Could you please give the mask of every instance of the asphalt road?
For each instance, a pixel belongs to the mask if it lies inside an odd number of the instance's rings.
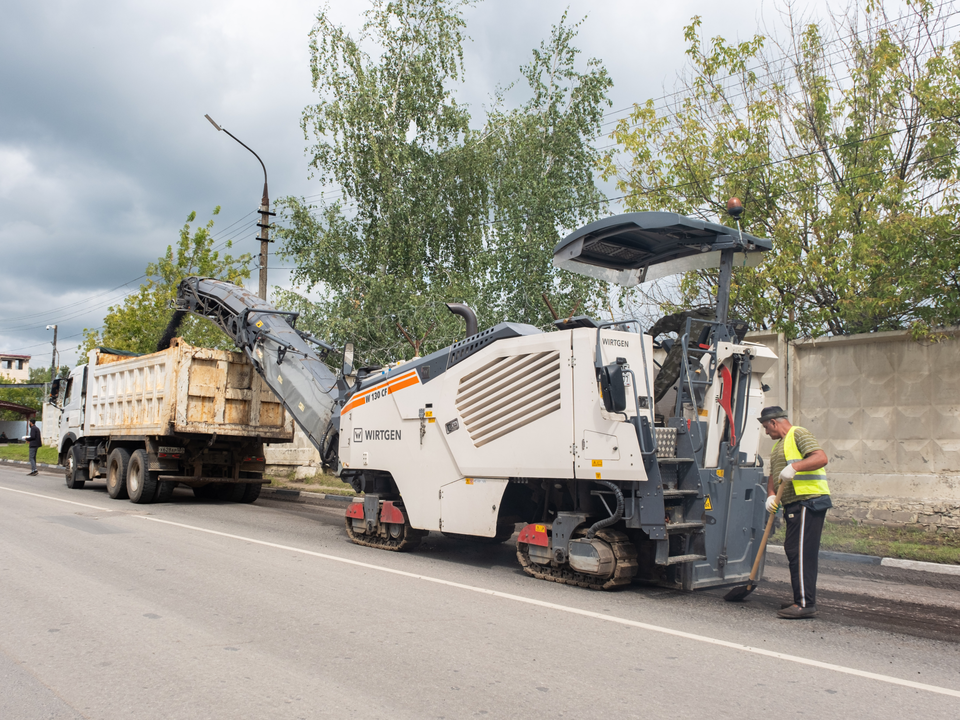
[[[960,646],[950,632],[932,638],[891,621],[872,626],[823,597],[823,617],[814,621],[777,621],[774,611],[781,589],[774,578],[743,604],[723,603],[721,591],[685,594],[645,586],[602,594],[538,581],[521,574],[510,545],[484,546],[431,535],[415,553],[395,554],[354,546],[345,537],[341,510],[262,501],[250,506],[198,500],[180,489],[170,504],[143,506],[109,499],[102,484],[70,492],[58,475],[25,476],[21,468],[0,467],[0,718],[488,718],[645,718],[686,717],[951,718],[960,717]]]

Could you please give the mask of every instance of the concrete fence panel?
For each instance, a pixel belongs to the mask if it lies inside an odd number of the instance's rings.
[[[836,509],[833,515],[872,522],[920,524],[930,529],[955,529],[960,527],[960,329],[952,328],[940,342],[915,342],[907,331],[883,332],[863,335],[799,340],[786,345],[780,335],[757,333],[748,338],[777,350],[781,361],[763,379],[770,389],[766,394],[765,403],[785,406],[793,423],[809,428],[817,437],[830,459],[827,470]],[[760,449],[768,457],[771,443],[767,439]]]

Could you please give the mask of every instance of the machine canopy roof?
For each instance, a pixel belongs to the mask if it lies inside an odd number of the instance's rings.
[[[644,282],[691,270],[719,267],[722,250],[734,250],[733,267],[756,266],[760,261],[762,252],[773,248],[770,240],[756,237],[722,225],[667,212],[637,212],[613,216],[589,224],[568,235],[554,250],[554,265],[573,272],[629,287]]]

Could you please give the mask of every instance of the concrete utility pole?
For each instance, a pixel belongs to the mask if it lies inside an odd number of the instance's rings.
[[[224,132],[254,155],[262,166],[264,175],[264,185],[259,212],[262,220],[257,224],[260,229],[259,238],[261,242],[259,282],[259,297],[265,300],[267,292],[267,275],[270,217],[276,215],[269,209],[269,200],[267,174],[264,163],[252,149],[216,123],[207,113],[204,117],[219,131]]]
[[[56,377],[57,373],[56,355],[57,335],[58,326],[54,324],[55,325],[46,325],[47,330],[53,329],[53,337],[52,344],[53,348],[52,352],[51,369],[51,384]]]

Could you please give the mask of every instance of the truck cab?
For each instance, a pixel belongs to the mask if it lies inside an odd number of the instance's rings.
[[[68,377],[55,380],[51,393],[53,404],[61,410],[61,414],[59,422],[58,449],[61,464],[63,464],[65,453],[69,452],[71,446],[84,436],[84,421],[85,391],[87,372],[87,365],[82,365],[73,369]]]

